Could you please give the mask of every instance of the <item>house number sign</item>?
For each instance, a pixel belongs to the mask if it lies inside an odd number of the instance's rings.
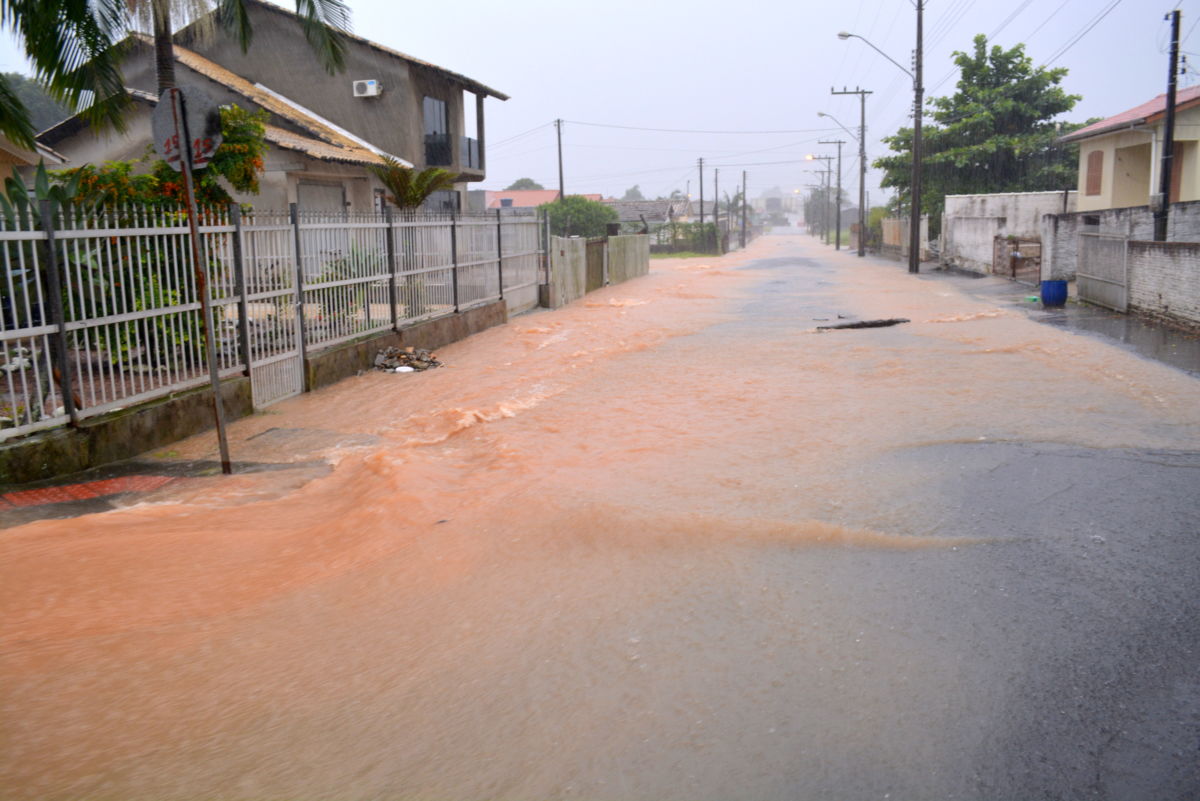
[[[167,89],[163,93],[152,114],[152,129],[157,154],[173,168],[178,171],[182,169],[181,160],[190,154],[192,169],[203,169],[211,160],[222,141],[219,110],[216,104],[200,90],[194,87]]]

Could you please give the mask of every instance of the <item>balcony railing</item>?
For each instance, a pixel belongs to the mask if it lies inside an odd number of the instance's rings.
[[[460,169],[482,170],[482,163],[478,139],[465,137],[460,137]]]
[[[425,161],[427,166],[450,166],[452,162],[451,140],[449,134],[426,134],[425,139]]]

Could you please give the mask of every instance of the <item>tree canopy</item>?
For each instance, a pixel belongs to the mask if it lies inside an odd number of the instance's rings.
[[[525,177],[516,180],[510,186],[506,187],[504,191],[544,190],[544,186],[538,183],[531,178]]]
[[[607,223],[618,221],[619,216],[615,209],[607,205],[575,195],[556,202],[545,204],[539,208],[548,214],[551,233],[558,236],[596,237],[605,235]]]
[[[34,130],[41,131],[74,114],[74,110],[69,106],[54,99],[37,81],[16,72],[3,73],[3,79],[7,81],[12,90],[27,110]]]
[[[955,52],[954,61],[961,72],[954,95],[929,99],[931,123],[923,128],[922,209],[937,220],[947,194],[962,194],[1056,190],[1070,188],[1076,184],[1077,146],[1057,145],[1056,138],[1078,127],[1056,125],[1054,118],[1072,109],[1081,96],[1067,94],[1059,85],[1067,73],[1065,68],[1048,69],[1035,66],[1020,44],[1007,50],[995,45],[989,49],[986,36],[976,35],[972,52]],[[873,165],[885,172],[881,185],[909,192],[911,185],[912,145],[913,132],[910,126],[883,140],[896,153],[876,160]]]
[[[405,166],[390,156],[384,156],[384,165],[370,167],[388,191],[388,201],[402,210],[411,211],[419,208],[435,192],[452,190],[461,177],[456,174],[439,167],[430,167],[420,171]]]
[[[638,185],[634,185],[626,190],[621,200],[641,201],[645,199]]]

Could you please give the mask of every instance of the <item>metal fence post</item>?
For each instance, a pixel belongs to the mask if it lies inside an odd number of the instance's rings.
[[[451,247],[452,269],[452,284],[454,309],[455,313],[459,313],[459,286],[458,265],[457,242],[457,230],[456,215],[454,211],[451,211]]]
[[[289,208],[289,213],[294,235],[295,283],[295,293],[296,301],[295,305],[300,343],[300,356],[307,362],[307,337],[305,327],[303,273],[301,241],[298,217],[298,208],[296,203],[290,203]],[[305,389],[307,392],[307,374],[305,380]]]
[[[75,407],[69,360],[67,356],[68,339],[66,333],[61,281],[59,275],[57,255],[55,247],[55,223],[50,201],[42,199],[39,204],[41,218],[46,235],[46,270],[51,318],[56,330],[48,339],[55,343],[53,356],[59,375],[59,384],[63,399],[63,408],[73,426],[78,423],[77,411]],[[54,381],[53,371],[49,379]]]
[[[503,266],[502,225],[501,208],[496,208],[497,226],[496,232],[497,242],[498,277],[499,285],[499,296],[502,301],[504,298]]]
[[[233,242],[233,256],[238,307],[240,347],[242,360],[245,366],[245,376],[251,376],[251,357],[247,289],[245,274],[242,235],[243,235],[241,209],[237,204],[231,204],[229,208],[231,221],[234,227]]]
[[[393,218],[390,207],[385,205],[383,210],[386,227],[386,255],[389,278],[388,284],[391,321],[393,330],[398,330],[398,305],[394,232]]]

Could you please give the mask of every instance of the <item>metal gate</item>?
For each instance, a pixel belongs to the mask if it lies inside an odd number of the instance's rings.
[[[605,280],[605,265],[607,238],[587,239],[586,246],[586,265],[585,288],[586,292],[594,291],[604,286]]]
[[[1128,238],[1120,235],[1093,233],[1080,233],[1077,251],[1077,266],[1076,273],[1079,299],[1121,312],[1128,311]]]
[[[304,369],[303,348],[299,323],[300,297],[296,281],[295,230],[287,214],[257,214],[245,220],[240,230],[245,300],[242,306],[241,333],[247,349],[254,407],[261,408],[301,393],[304,388]]]
[[[1039,284],[1041,279],[1041,261],[1042,245],[1040,239],[1003,236],[994,237],[992,273],[1018,282],[1034,285]]]

